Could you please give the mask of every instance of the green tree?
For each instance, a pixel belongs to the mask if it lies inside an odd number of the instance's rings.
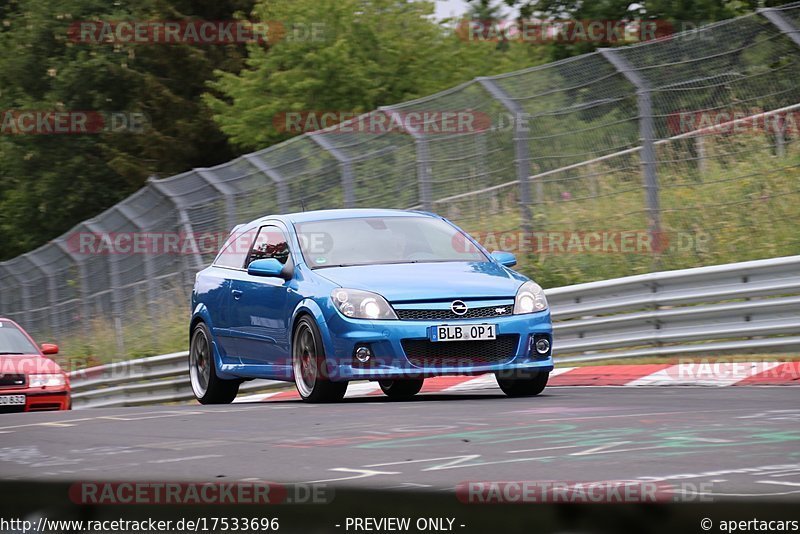
[[[470,4],[470,8],[468,13],[468,17],[475,20],[488,21],[498,21],[503,15],[502,4],[493,0],[467,0]]]
[[[583,20],[658,20],[668,22],[675,31],[694,28],[709,23],[731,18],[751,12],[761,6],[770,7],[789,3],[794,0],[611,0],[595,1],[573,0],[502,0],[507,6],[517,9],[519,20],[562,20],[566,19]],[[548,45],[552,59],[556,60],[593,51],[599,46],[609,46],[602,43],[581,42],[576,43]],[[487,0],[466,0],[470,2],[484,2]]]
[[[321,111],[365,112],[379,107],[431,94],[478,76],[509,71],[541,63],[544,57],[528,47],[513,47],[508,51],[497,50],[496,43],[469,41],[459,38],[452,30],[433,20],[433,2],[405,0],[263,0],[255,6],[254,14],[261,21],[282,21],[287,31],[286,36],[268,46],[250,45],[246,68],[239,73],[219,72],[217,80],[209,85],[217,93],[207,95],[205,100],[221,128],[238,147],[256,149],[285,139],[290,135],[275,127],[274,120],[286,112]]]
[[[11,258],[61,234],[80,221],[93,216],[142,186],[149,174],[169,175],[193,167],[221,163],[234,155],[200,98],[215,69],[239,70],[245,47],[148,44],[117,45],[76,42],[69,37],[70,26],[80,20],[178,20],[191,17],[207,20],[223,20],[251,7],[250,0],[209,1],[149,0],[111,3],[99,0],[63,0],[56,9],[47,0],[24,0],[5,4],[0,13],[0,46],[5,51],[0,58],[0,110],[96,110],[100,112],[142,113],[147,119],[144,132],[102,133],[91,135],[0,135],[0,240],[3,244],[0,258]]]

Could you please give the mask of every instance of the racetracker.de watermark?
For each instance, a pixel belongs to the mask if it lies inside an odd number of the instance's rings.
[[[674,135],[698,131],[698,135],[773,134],[780,133],[796,135],[800,132],[800,111],[795,111],[772,113],[767,114],[761,109],[749,110],[690,110],[671,113],[667,117],[667,126],[669,133]]]
[[[150,122],[146,114],[139,112],[71,110],[60,111],[48,110],[0,110],[0,135],[82,135],[112,133],[129,133],[138,134],[146,132],[149,128]]]
[[[746,361],[735,360],[718,357],[716,358],[702,358],[680,359],[676,365],[666,368],[663,372],[666,378],[681,381],[707,381],[718,384],[722,381],[738,382],[753,376],[758,376],[760,381],[770,381],[786,383],[800,380],[800,362],[787,361],[771,358],[758,360],[750,359]]]
[[[293,111],[279,113],[273,116],[273,126],[276,131],[294,134],[315,132],[330,128],[326,133],[337,134],[346,134],[357,133],[379,135],[390,133],[407,133],[411,132],[426,135],[458,134],[483,132],[497,128],[490,114],[473,110],[432,110],[421,110],[378,111],[366,114],[349,111],[319,110]]]
[[[675,27],[672,22],[665,20],[619,20],[597,19],[574,20],[570,19],[545,21],[533,19],[484,20],[475,19],[460,21],[455,29],[456,35],[464,41],[479,42],[517,41],[531,44],[574,43],[587,42],[599,44],[618,44],[650,41],[667,37],[675,33]]]
[[[324,484],[281,484],[263,481],[198,482],[96,481],[82,481],[73,483],[68,490],[69,499],[76,504],[89,505],[213,505],[252,504],[256,505],[275,504],[329,504],[334,498],[334,489]]]
[[[549,255],[584,254],[653,254],[671,251],[707,251],[711,239],[709,234],[680,232],[651,232],[647,230],[588,230],[586,231],[537,231],[533,232],[519,231],[495,231],[475,232],[470,235],[479,245],[488,250],[501,250],[509,252]],[[453,246],[457,251],[468,252],[477,250],[476,245],[461,233],[453,236]]]
[[[710,502],[713,483],[672,483],[630,480],[607,480],[601,481],[471,481],[459,483],[456,487],[456,495],[459,501],[466,504],[521,504],[536,503],[559,504],[616,504],[639,503],[690,502]]]
[[[175,45],[179,44],[199,46],[240,44],[275,44],[280,41],[301,41],[318,42],[324,40],[325,23],[286,23],[279,21],[252,22],[243,20],[85,20],[72,22],[67,31],[68,39],[74,43],[96,45]]]
[[[66,240],[66,245],[69,252],[82,255],[127,255],[150,254],[154,255],[209,254],[216,254],[228,238],[228,234],[216,232],[198,233],[162,232],[154,231],[152,232],[78,232],[70,234]],[[253,238],[249,240],[241,239],[241,252],[246,253]]]

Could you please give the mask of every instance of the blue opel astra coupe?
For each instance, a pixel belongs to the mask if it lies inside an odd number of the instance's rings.
[[[398,210],[348,209],[307,212],[265,217],[234,228],[212,265],[197,274],[192,297],[189,367],[194,396],[203,404],[232,402],[242,381],[259,378],[293,381],[303,400],[315,403],[341,400],[350,380],[376,380],[389,398],[408,398],[420,391],[426,376],[495,374],[500,388],[509,396],[537,395],[544,389],[553,366],[551,317],[542,287],[509,268],[517,263],[513,253],[489,252],[451,222],[431,213]]]

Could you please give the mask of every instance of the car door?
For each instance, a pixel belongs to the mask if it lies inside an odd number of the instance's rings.
[[[290,273],[293,267],[286,231],[276,223],[263,225],[259,230],[245,264],[245,270],[235,275],[231,282],[231,309],[232,329],[238,338],[241,349],[240,358],[243,364],[283,366],[289,365],[289,336],[288,329],[290,313],[287,309],[291,280],[275,277],[253,276],[246,273],[246,266],[256,259],[275,258],[285,266],[285,272]]]
[[[232,232],[210,269],[203,273],[203,282],[207,287],[205,293],[214,297],[206,303],[212,321],[214,338],[223,362],[236,364],[241,363],[240,356],[243,350],[240,339],[232,329],[233,323],[232,306],[232,282],[243,273],[245,261],[249,253],[256,235],[258,228],[242,229],[237,229]]]

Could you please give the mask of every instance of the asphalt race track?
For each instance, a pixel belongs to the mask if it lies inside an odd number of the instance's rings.
[[[684,493],[689,485],[717,500],[739,497],[800,501],[800,389],[789,387],[683,388],[552,387],[537,398],[507,399],[496,390],[459,394],[427,394],[405,402],[391,402],[380,396],[348,399],[336,405],[309,405],[296,401],[251,403],[208,407],[196,405],[101,409],[56,413],[8,414],[0,416],[0,477],[7,481],[129,480],[262,480],[303,483],[318,482],[341,487],[408,490],[452,491],[459,483],[479,480],[574,481],[631,480],[681,482]]]

